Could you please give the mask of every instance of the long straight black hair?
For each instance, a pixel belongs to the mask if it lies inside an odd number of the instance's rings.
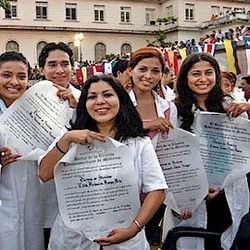
[[[106,75],[101,75],[99,76],[94,76],[89,79],[84,83],[82,91],[77,107],[77,116],[75,122],[71,122],[72,129],[89,129],[98,132],[98,128],[96,122],[89,114],[86,108],[86,106],[88,91],[92,83],[96,83],[100,81],[105,81],[113,88],[117,95],[120,103],[120,107],[118,112],[116,116],[115,125],[116,131],[115,139],[119,141],[123,141],[129,138],[142,137],[148,134],[143,128],[143,125],[139,115],[132,102],[128,94],[121,84],[117,81],[114,77]]]

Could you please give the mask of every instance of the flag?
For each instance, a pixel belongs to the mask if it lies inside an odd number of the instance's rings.
[[[178,73],[178,66],[177,51],[168,50],[170,51],[165,50],[165,53],[164,53],[166,61],[167,61],[168,65],[169,68],[173,68],[174,70],[174,74],[177,75]]]
[[[82,70],[80,69],[76,69],[76,77],[78,84],[81,84],[79,85],[83,84],[83,77]]]
[[[203,50],[201,46],[199,45],[195,45],[193,46],[192,47],[192,52],[195,53],[199,52],[203,52]]]
[[[187,49],[188,48],[180,48],[179,51],[179,53],[182,59],[182,61],[184,61],[188,54]]]
[[[224,42],[227,58],[228,61],[229,71],[233,72],[235,74],[240,74],[241,72],[240,68],[239,67],[237,55],[236,46],[236,42],[228,39],[225,39]]]
[[[87,72],[87,68],[88,67],[84,66],[81,68],[83,77],[83,82],[85,82],[88,78]]]
[[[110,63],[106,62],[104,64],[104,74],[112,75],[112,63],[108,62]]]
[[[216,45],[214,44],[209,44],[211,43],[207,44],[204,44],[203,52],[208,53],[209,53],[213,56],[215,56],[216,49]]]
[[[93,65],[94,75],[102,75],[103,74],[103,70],[102,65],[95,65],[94,67]]]
[[[246,50],[247,66],[247,74],[250,74],[250,36],[243,36],[243,38]]]
[[[89,72],[89,76],[91,77],[94,76],[94,67],[93,66],[89,66],[88,68]]]

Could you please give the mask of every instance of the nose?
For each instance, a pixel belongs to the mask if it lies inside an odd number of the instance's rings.
[[[57,64],[57,70],[55,71],[59,72],[63,72],[63,66],[62,68],[61,64]]]
[[[206,81],[207,80],[207,76],[205,74],[201,74],[200,79],[200,81]]]
[[[18,81],[16,77],[17,76],[13,76],[11,79],[11,83],[13,86],[17,86],[18,85]]]
[[[144,76],[148,78],[151,78],[152,76],[152,74],[150,70],[148,70],[146,71]]]
[[[102,95],[98,95],[96,101],[97,104],[99,105],[104,103],[105,102],[103,96]]]

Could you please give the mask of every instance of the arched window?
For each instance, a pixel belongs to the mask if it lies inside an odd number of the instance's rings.
[[[40,41],[37,45],[37,62],[39,57],[39,56],[42,50],[47,43],[47,42],[44,41]]]
[[[19,52],[19,45],[16,41],[10,40],[12,41],[7,42],[6,47],[6,52],[11,51]]]
[[[130,44],[126,43],[124,43],[123,45],[122,43],[121,50],[121,55],[125,54],[130,53],[132,52],[132,48]]]
[[[97,62],[102,60],[105,59],[106,55],[106,46],[102,43],[97,43],[95,46],[95,61]]]
[[[72,50],[73,52],[73,58],[77,60],[78,61],[80,61],[80,58],[78,58],[78,47],[75,46],[73,42],[69,42],[68,45]]]

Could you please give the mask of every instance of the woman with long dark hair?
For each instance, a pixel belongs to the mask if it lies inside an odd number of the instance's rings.
[[[67,227],[62,220],[59,213],[52,230],[49,246],[49,250],[60,249],[88,249],[99,250],[101,245],[103,249],[116,250],[149,250],[149,245],[146,239],[143,228],[157,210],[162,203],[165,196],[164,189],[167,188],[163,174],[153,147],[149,138],[145,137],[146,134],[143,128],[139,115],[136,110],[127,93],[115,78],[104,75],[102,76],[95,76],[86,81],[83,87],[82,93],[78,103],[76,119],[72,124],[71,130],[65,130],[60,139],[54,144],[49,152],[45,155],[40,164],[40,176],[43,182],[53,178],[55,167],[63,156],[69,149],[71,143],[81,143],[79,144],[92,143],[95,139],[104,143],[105,135],[126,144],[132,152],[138,187],[138,192],[142,192],[146,194],[145,200],[133,221],[129,221],[130,225],[128,228],[117,228],[112,230],[106,237],[92,241],[88,239],[82,234]]]

